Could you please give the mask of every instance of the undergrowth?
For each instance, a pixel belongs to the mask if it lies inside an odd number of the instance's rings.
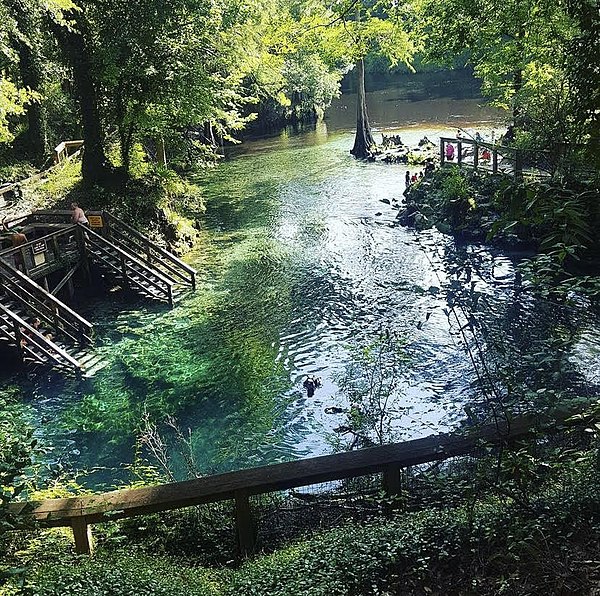
[[[110,531],[100,529],[99,551],[93,558],[73,556],[63,531],[49,530],[22,545],[17,557],[31,569],[20,592],[13,582],[0,591],[3,596],[21,593],[37,596],[160,594],[276,596],[329,596],[447,594],[507,595],[590,594],[600,578],[596,562],[600,536],[600,476],[597,451],[571,452],[563,451],[539,470],[550,470],[536,488],[530,484],[527,500],[513,498],[516,494],[514,465],[517,460],[509,458],[495,490],[491,484],[478,498],[465,498],[458,506],[437,506],[358,524],[349,524],[300,540],[271,554],[256,557],[233,569],[229,566],[207,567],[206,558],[188,552],[185,556],[150,555],[139,548],[132,536],[118,541],[120,522],[112,522]],[[149,516],[146,523],[151,534],[156,520]],[[156,526],[156,540],[169,528]]]

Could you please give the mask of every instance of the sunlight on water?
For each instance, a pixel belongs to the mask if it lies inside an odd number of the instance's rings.
[[[193,448],[200,469],[209,472],[329,452],[337,436],[333,429],[344,423],[345,413],[327,414],[326,408],[348,409],[348,397],[338,388],[354,353],[387,332],[398,334],[407,356],[396,404],[403,409],[395,424],[396,438],[416,437],[445,429],[464,416],[462,407],[473,395],[474,373],[461,341],[459,324],[448,319],[446,298],[439,289],[453,278],[456,259],[472,252],[486,267],[473,275],[473,284],[500,305],[509,299],[514,277],[513,260],[495,251],[470,246],[457,251],[452,240],[435,231],[419,232],[397,226],[395,218],[404,188],[405,166],[357,162],[348,153],[353,137],[338,112],[346,112],[337,104],[329,121],[306,133],[255,140],[234,148],[221,165],[202,178],[209,211],[199,216],[204,223],[199,247],[186,258],[199,273],[199,290],[171,313],[146,302],[125,303],[118,296],[89,305],[87,315],[94,321],[100,348],[111,364],[83,383],[47,375],[31,376],[23,384],[40,423],[40,431],[55,445],[54,460],[81,470],[99,468],[86,482],[111,485],[129,478],[125,468],[133,462],[136,430],[145,411],[159,422],[168,414],[175,416]],[[426,134],[432,139],[442,132],[451,134],[457,123],[468,130],[490,131],[494,126],[492,113],[482,113],[474,102],[430,103],[419,121],[378,123],[381,129],[397,131],[412,145]],[[306,374],[320,375],[323,384],[310,399],[301,386]],[[463,115],[452,119],[435,116],[441,106]],[[175,464],[182,466],[182,458],[173,450]]]

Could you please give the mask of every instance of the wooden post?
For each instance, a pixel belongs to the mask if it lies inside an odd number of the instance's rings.
[[[74,537],[75,545],[76,554],[93,554],[93,542],[91,528],[87,523],[84,517],[74,517],[71,521],[71,525]]]
[[[522,168],[523,170],[522,161],[522,154],[521,150],[515,148],[514,176],[516,178],[518,178],[522,176]]]
[[[383,473],[383,487],[387,497],[395,501],[386,506],[386,512],[390,513],[398,507],[397,499],[401,493],[400,470],[398,466],[394,465],[391,465],[386,467]]]
[[[474,149],[473,166],[476,171],[478,168],[479,147],[479,146],[477,142],[475,142],[474,145]]]
[[[461,140],[457,140],[457,162],[460,167],[462,164],[462,144]]]
[[[239,546],[241,554],[245,557],[254,553],[255,547],[255,528],[249,501],[249,497],[246,490],[239,490],[235,492],[235,502],[236,526]]]
[[[104,224],[100,231],[101,235],[105,237],[106,238],[111,238],[112,232],[110,224],[110,218],[111,217],[107,216],[107,212],[103,210],[101,213],[101,216]]]
[[[20,260],[22,264],[23,269],[23,273],[29,277],[29,268],[27,262],[26,263],[25,252],[24,250],[21,246],[19,249]]]
[[[445,142],[444,138],[440,137],[440,163],[441,167],[443,167],[445,162]]]
[[[25,351],[21,342],[24,338],[20,328],[16,321],[12,324],[14,325],[15,333],[16,345],[20,355],[22,361],[25,355]]]
[[[496,148],[494,148],[492,154],[492,173],[497,175],[498,171],[498,152]]]
[[[91,274],[88,260],[86,250],[86,236],[82,227],[78,225],[75,231],[75,234],[78,247],[83,268],[87,282],[91,284]]]
[[[125,258],[122,254],[118,253],[120,254],[121,269],[121,273],[123,277],[123,281],[126,286],[130,289],[132,288],[127,272],[127,266]]]

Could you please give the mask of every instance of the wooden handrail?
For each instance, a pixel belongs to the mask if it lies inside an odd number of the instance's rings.
[[[168,286],[170,286],[172,282],[160,272],[150,267],[144,262],[132,254],[121,248],[99,234],[80,224],[76,224],[82,227],[89,236],[90,237],[95,239],[96,245],[105,246],[116,251],[124,258],[132,262],[150,273],[161,282]]]
[[[126,230],[128,239],[132,236],[138,240],[147,250],[151,250],[159,254],[166,260],[176,265],[175,269],[169,267],[170,271],[176,274],[184,280],[195,286],[195,269],[168,251],[152,242],[138,231],[109,212],[102,212],[109,225],[109,234],[112,234],[112,230],[115,224],[120,227]],[[177,270],[182,269],[191,277],[189,279]]]
[[[137,230],[108,211],[86,211],[88,216],[100,215],[106,222],[106,236],[113,241],[120,241],[124,248],[131,249],[131,245],[127,242],[133,239],[137,240],[143,249],[136,257],[152,266],[150,260],[146,261],[143,255],[151,251],[160,255],[159,263],[169,272],[190,285],[195,289],[196,285],[196,270],[173,254],[154,243]],[[45,220],[52,219],[66,222],[70,221],[71,211],[65,210],[37,210],[30,215],[35,218],[41,218]],[[113,229],[116,225],[124,230],[117,234],[113,234]]]
[[[0,311],[16,325],[16,329],[24,329],[27,333],[27,338],[23,338],[35,345],[47,357],[51,359],[58,364],[64,364],[61,359],[65,361],[73,367],[76,371],[80,372],[82,368],[80,363],[71,356],[65,351],[16,314],[0,303]],[[35,357],[39,356],[32,350],[25,345],[23,349]],[[19,333],[15,332],[14,340],[19,344],[20,340]]]
[[[145,281],[165,294],[165,297],[171,306],[173,305],[172,281],[164,276],[156,269],[151,267],[130,253],[122,249],[106,238],[81,224],[76,224],[85,230],[84,240],[85,244],[90,244],[109,254],[114,251],[118,254],[124,264],[128,262],[133,264],[142,271],[137,271],[132,269],[130,264],[130,269],[143,277]],[[93,256],[97,255],[90,251]],[[133,279],[129,281],[136,282]],[[141,287],[141,284],[135,284]],[[147,272],[145,276],[143,272]],[[106,262],[108,260],[102,259]]]
[[[248,496],[319,483],[339,480],[383,472],[388,481],[387,486],[395,486],[394,477],[401,468],[473,453],[483,444],[502,444],[529,435],[534,428],[533,419],[524,417],[505,424],[484,426],[469,434],[443,434],[360,450],[253,468],[185,481],[135,489],[125,489],[99,494],[47,500],[35,503],[13,503],[8,506],[12,512],[30,515],[45,526],[72,526],[75,532],[76,544],[79,552],[88,552],[91,547],[86,525],[111,519],[134,516],[232,499],[245,512]],[[247,527],[241,528],[238,518],[238,534],[248,537]]]
[[[28,294],[27,298],[32,298],[44,311],[43,317],[53,319],[55,315],[58,315],[61,321],[70,327],[77,335],[79,339],[83,339],[88,342],[91,342],[93,333],[93,325],[69,307],[17,269],[0,258],[0,276],[4,281],[5,284],[16,285],[18,292],[24,292]],[[17,277],[18,283],[12,280],[11,277]],[[26,302],[26,298],[22,297],[20,298]],[[0,257],[3,256],[0,252]]]
[[[153,243],[141,233],[109,212],[104,212],[109,222],[115,222],[120,226],[126,229],[128,233],[130,233],[144,242],[152,245],[152,249],[158,252],[167,259],[171,261],[187,271],[189,273],[195,273],[195,269],[168,251]]]

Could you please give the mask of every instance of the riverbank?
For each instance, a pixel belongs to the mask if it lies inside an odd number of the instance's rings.
[[[38,209],[70,209],[71,202],[77,202],[85,211],[106,209],[145,233],[153,240],[176,254],[181,255],[193,248],[198,238],[199,218],[205,209],[200,186],[171,170],[163,170],[149,164],[140,165],[132,178],[125,182],[120,182],[113,188],[92,187],[87,189],[82,183],[80,159],[72,159],[22,181],[19,185],[19,196],[0,209],[1,219],[9,222]]]
[[[516,180],[510,175],[494,175],[469,169],[461,169],[456,166],[448,166],[434,172],[406,190],[404,205],[398,215],[399,223],[422,230],[434,227],[464,242],[484,242],[504,249],[542,253],[552,256],[568,270],[597,273],[598,269],[592,266],[600,249],[600,244],[594,231],[600,224],[600,211],[598,207],[600,192],[597,179],[584,182],[558,178]]]

